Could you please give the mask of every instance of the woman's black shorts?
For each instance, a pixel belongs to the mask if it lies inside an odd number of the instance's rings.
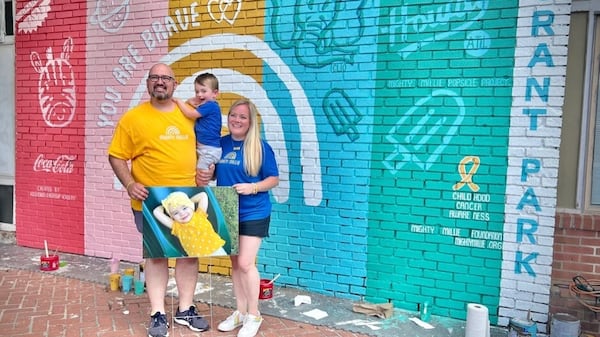
[[[261,238],[268,237],[269,235],[270,220],[270,216],[264,219],[256,220],[252,220],[241,222],[239,224],[239,235],[260,237]]]

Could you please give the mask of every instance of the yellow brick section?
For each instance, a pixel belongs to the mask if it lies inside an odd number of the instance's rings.
[[[224,20],[217,23],[210,14],[207,6],[199,6],[195,8],[199,16],[200,26],[173,34],[169,39],[169,49],[171,50],[192,39],[218,34],[253,35],[262,40],[264,39],[264,28],[265,6],[264,1],[241,2],[241,11],[235,16],[234,25]],[[221,68],[230,69],[251,77],[258,83],[262,82],[262,74],[263,61],[251,53],[237,48],[234,43],[232,49],[209,51],[191,54],[171,64],[177,79],[186,77],[198,71],[198,69]],[[228,109],[232,102],[240,98],[230,93],[220,93],[217,99],[224,113],[227,114]],[[170,17],[176,17],[176,11],[190,4],[186,1],[170,0]],[[231,19],[233,18],[237,4],[228,7],[224,15]],[[219,8],[217,4],[213,9],[213,16]]]
[[[225,19],[217,23],[208,11],[212,10],[215,14],[219,7],[210,8],[199,5],[196,9],[200,15],[200,26],[174,34],[169,39],[169,49],[173,49],[192,39],[211,35],[227,33],[239,35],[253,35],[264,40],[264,29],[265,7],[264,1],[241,2],[242,9],[235,17],[235,24],[229,24]],[[195,73],[198,69],[219,68],[228,68],[251,77],[258,83],[262,82],[262,73],[263,61],[248,51],[233,48],[228,50],[209,51],[189,55],[171,64],[177,78],[183,78]],[[229,276],[231,275],[231,263],[228,257],[199,258],[199,272],[212,273]],[[225,115],[231,103],[240,97],[230,93],[220,93],[217,99]],[[176,10],[189,5],[188,1],[170,0],[170,17],[176,17]],[[230,19],[234,18],[235,6],[230,6],[224,14]],[[169,259],[169,266],[174,267],[176,259]]]
[[[231,262],[229,257],[220,257],[216,258],[199,258],[199,270],[200,272],[230,276],[231,274]]]
[[[208,257],[204,258],[199,258],[199,272],[204,273],[219,274],[217,275],[230,276],[231,274],[231,262],[229,257]],[[170,258],[168,263],[171,268],[175,267],[176,259]]]

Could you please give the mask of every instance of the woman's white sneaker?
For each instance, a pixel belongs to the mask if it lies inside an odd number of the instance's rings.
[[[249,313],[246,316],[242,327],[238,333],[237,337],[255,337],[263,321],[262,315],[256,316]]]
[[[241,326],[242,326],[246,315],[241,314],[238,310],[235,310],[231,315],[218,325],[218,330],[220,331],[227,332],[232,331]]]

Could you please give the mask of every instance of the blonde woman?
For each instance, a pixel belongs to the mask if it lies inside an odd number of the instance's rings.
[[[230,257],[232,264],[232,279],[237,308],[227,319],[219,324],[218,329],[222,331],[232,331],[241,326],[238,337],[255,337],[263,320],[258,309],[260,277],[255,261],[263,238],[268,236],[272,206],[268,191],[277,186],[279,182],[279,175],[274,153],[270,145],[260,137],[260,129],[257,110],[254,104],[247,100],[237,100],[230,108],[227,118],[229,134],[221,138],[222,156],[216,167],[217,186],[232,186],[239,195],[239,255]]]

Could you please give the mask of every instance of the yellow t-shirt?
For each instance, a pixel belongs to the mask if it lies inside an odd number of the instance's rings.
[[[125,160],[131,161],[131,171],[135,181],[148,187],[157,186],[195,186],[196,160],[194,125],[194,121],[186,118],[176,105],[172,112],[163,112],[154,108],[148,101],[133,108],[123,115],[116,127],[108,151],[109,155]],[[138,200],[131,200],[132,209],[142,210],[142,203]]]
[[[224,245],[225,241],[215,232],[212,225],[208,219],[206,213],[199,209],[193,214],[191,221],[184,224],[177,222],[173,223],[171,234],[177,237],[188,256],[208,256]]]

